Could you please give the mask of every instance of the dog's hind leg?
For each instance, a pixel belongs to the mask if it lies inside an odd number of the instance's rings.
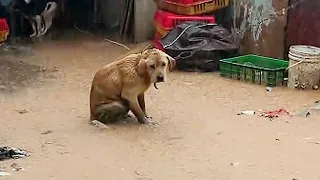
[[[97,120],[105,124],[112,123],[117,121],[123,118],[127,118],[126,117],[129,111],[129,108],[127,104],[126,106],[126,103],[119,101],[115,101],[113,102],[99,105],[95,110],[95,111],[93,115],[94,116],[92,120]]]

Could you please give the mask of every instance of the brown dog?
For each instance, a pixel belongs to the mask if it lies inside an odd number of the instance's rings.
[[[150,117],[147,117],[145,105],[144,94],[153,83],[156,88],[156,83],[164,82],[166,78],[166,73],[167,69],[171,72],[175,64],[175,60],[165,53],[157,49],[154,48],[146,50],[141,53],[131,54],[119,60],[105,66],[96,73],[93,79],[90,94],[90,121],[97,120],[104,123],[111,123],[127,116],[130,109],[140,123],[146,123],[150,122]]]

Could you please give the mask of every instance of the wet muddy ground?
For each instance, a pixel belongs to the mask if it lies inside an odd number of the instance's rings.
[[[272,110],[284,108],[291,112],[300,112],[320,98],[319,91],[300,92],[283,88],[274,88],[270,93],[263,87],[221,78],[218,73],[195,73],[173,72],[166,84],[159,85],[159,91],[152,88],[148,91],[146,99],[147,110],[159,125],[141,125],[134,121],[118,123],[103,131],[88,124],[89,112],[88,100],[92,76],[98,68],[112,61],[117,57],[127,52],[125,49],[98,38],[84,37],[68,40],[43,42],[32,45],[32,52],[30,56],[22,55],[6,55],[0,57],[0,107],[1,111],[0,144],[22,148],[31,152],[31,157],[0,162],[0,169],[11,174],[3,179],[22,180],[37,180],[50,179],[54,180],[87,179],[160,180],[168,179],[183,180],[207,179],[228,180],[242,179],[247,180],[294,180],[319,180],[320,151],[320,113],[312,111],[310,117],[281,117],[272,121],[257,115],[236,115],[243,110]],[[13,171],[11,166],[14,162],[26,170],[20,171]]]

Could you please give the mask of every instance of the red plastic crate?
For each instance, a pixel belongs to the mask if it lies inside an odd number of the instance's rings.
[[[203,21],[209,23],[216,23],[214,16],[192,16],[175,14],[167,11],[160,10],[158,9],[155,14],[154,17],[154,22],[158,33],[159,33],[163,36],[165,35],[177,25],[183,22],[188,21]]]
[[[196,4],[205,3],[210,1],[212,0],[165,0],[168,2],[175,3],[173,4],[186,5],[192,5]]]
[[[8,31],[9,29],[6,19],[0,18],[0,31]]]
[[[222,8],[224,8],[230,5],[230,0],[155,0],[153,1],[157,4],[158,8],[164,10],[179,14],[186,15],[200,15],[210,13]]]
[[[161,34],[157,33],[156,33],[154,37],[153,44],[156,48],[162,51],[164,51],[164,49],[161,43],[160,44]]]
[[[0,18],[0,42],[3,41],[5,41],[6,40],[9,33],[9,27],[7,23],[6,19],[4,19]]]

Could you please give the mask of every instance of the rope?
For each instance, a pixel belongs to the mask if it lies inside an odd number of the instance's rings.
[[[311,60],[307,58],[302,58],[302,60],[286,68],[286,70],[288,70],[300,64],[305,62],[308,63],[320,63],[320,59],[316,60]]]

